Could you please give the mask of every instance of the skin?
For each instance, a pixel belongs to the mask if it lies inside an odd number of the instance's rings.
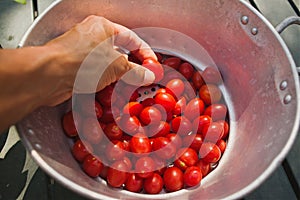
[[[155,78],[153,73],[139,65],[129,62],[126,56],[115,50],[114,46],[121,46],[131,51],[134,51],[138,58],[142,60],[149,58],[157,59],[154,53],[147,44],[131,31],[102,17],[96,16],[89,16],[81,22],[65,33],[42,46],[26,47],[18,49],[5,49],[0,50],[0,86],[1,90],[0,95],[0,132],[7,128],[38,108],[42,106],[55,106],[71,98],[73,92],[78,93],[87,93],[99,91],[111,83],[121,78],[127,83],[135,85],[143,85],[152,83]],[[85,78],[91,76],[96,85],[94,87],[74,85],[75,80],[80,78],[79,69],[84,72]],[[102,72],[102,76],[92,77],[93,73],[98,71]],[[89,58],[87,62],[84,59]]]

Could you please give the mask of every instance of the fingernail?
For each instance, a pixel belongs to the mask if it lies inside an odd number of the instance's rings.
[[[155,76],[153,72],[147,69],[146,68],[144,75],[144,82],[143,80],[144,84],[150,84],[154,82],[155,78]]]

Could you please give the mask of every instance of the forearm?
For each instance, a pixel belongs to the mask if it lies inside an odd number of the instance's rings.
[[[49,52],[47,47],[30,47],[14,50],[1,50],[0,53],[0,106],[0,116],[1,120],[0,127],[0,131],[15,123],[40,106],[48,104],[45,102],[49,99],[49,95],[53,95],[58,86],[55,82],[58,78],[53,76],[59,76],[59,72],[55,73],[51,72],[52,68],[48,66],[55,65],[54,61],[56,56],[55,51]],[[51,80],[49,76],[52,76]],[[52,79],[54,83],[51,83]]]

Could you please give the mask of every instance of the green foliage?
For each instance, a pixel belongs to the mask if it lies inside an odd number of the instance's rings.
[[[26,0],[14,0],[15,2],[23,4],[26,4]]]

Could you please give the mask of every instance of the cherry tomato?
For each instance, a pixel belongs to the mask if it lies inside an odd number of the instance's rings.
[[[176,151],[176,147],[173,143],[172,144],[170,139],[166,137],[156,137],[158,138],[154,138],[152,146],[152,151],[154,151],[158,157],[165,159],[170,159],[174,156],[175,156]]]
[[[168,66],[174,69],[178,69],[181,63],[181,59],[177,57],[170,57],[166,59],[161,63]]]
[[[103,90],[102,90],[96,93],[96,98],[101,105],[105,107],[111,107],[112,103],[113,103],[117,100],[114,98],[112,97],[114,97],[113,93],[114,87],[111,85],[106,86]]]
[[[128,114],[132,116],[139,116],[139,115],[143,108],[143,105],[138,102],[130,102],[128,103],[124,106],[123,111],[124,114]]]
[[[185,80],[184,76],[181,73],[174,69],[170,68],[165,68],[165,73],[164,77],[161,81],[160,84],[164,86],[170,81],[176,79]]]
[[[194,149],[190,148],[182,148],[177,151],[176,156],[177,159],[175,160],[174,165],[182,170],[186,170],[188,166],[193,166],[197,163],[198,159],[198,157],[197,153]]]
[[[193,99],[194,97],[195,99],[197,95],[196,92],[197,94],[197,90],[194,86],[192,82],[186,81],[184,82],[185,86],[185,90],[183,94],[183,96],[188,100],[186,101]]]
[[[126,156],[124,157],[122,158],[124,159],[120,159],[126,164],[128,170],[131,170],[132,168],[132,164],[131,160],[127,157]]]
[[[185,136],[192,132],[192,125],[188,118],[187,118],[184,116],[180,116],[176,117],[172,120],[171,125],[173,131],[181,136]]]
[[[131,95],[129,100],[130,102],[134,102],[137,101],[138,97],[139,99],[139,94],[137,90],[135,90]]]
[[[110,123],[114,121],[114,115],[112,109],[114,108],[110,107],[103,107],[103,112],[102,116],[99,120],[100,122],[105,123]]]
[[[100,175],[102,168],[103,170],[103,165],[101,161],[93,155],[90,154],[86,156],[83,162],[83,165],[82,165],[84,172],[88,174],[89,176],[94,177],[98,177]]]
[[[195,98],[191,100],[187,105],[185,109],[184,116],[188,118],[191,122],[192,121],[197,117],[201,115],[204,111],[204,102],[199,98]]]
[[[223,81],[222,80],[221,74],[217,68],[210,66],[208,67],[206,67],[203,72],[202,75],[203,78],[206,83],[219,84]]]
[[[183,114],[186,106],[186,99],[185,97],[181,97],[181,99],[180,97],[178,101],[177,101],[173,110],[173,113],[171,114],[175,115],[179,115]]]
[[[204,112],[205,115],[209,115],[213,120],[213,121],[224,120],[226,119],[227,109],[227,107],[223,104],[212,104],[206,108]]]
[[[172,133],[169,134],[165,136],[170,139],[171,142],[175,145],[176,149],[180,149],[182,146],[182,140],[180,136],[176,134]]]
[[[136,133],[131,139],[130,142],[130,146],[131,152],[139,154],[142,154],[151,152],[151,145],[149,139],[146,135],[140,133]]]
[[[206,115],[202,115],[198,117],[193,121],[193,132],[195,133],[202,134],[202,130],[204,129],[205,126],[205,130],[212,122],[212,120],[210,116]]]
[[[183,146],[185,147],[189,147],[193,149],[197,152],[199,152],[201,146],[203,142],[203,140],[202,135],[198,134],[190,134],[192,135],[188,135],[183,138]]]
[[[140,121],[144,124],[147,125],[151,123],[157,123],[161,121],[162,117],[162,115],[159,109],[154,106],[151,106],[144,108],[141,112],[139,116]]]
[[[202,85],[206,84],[205,83],[203,79],[202,75],[200,71],[194,71],[194,73],[192,77],[192,81],[194,86],[196,89],[200,89]]]
[[[139,128],[141,125],[137,117],[136,116],[132,116],[128,115],[124,114],[126,115],[122,115],[118,124],[123,131],[131,135],[135,133],[139,130]]]
[[[108,170],[107,175],[107,182],[110,186],[115,187],[120,187],[126,182],[128,175],[128,166],[121,160],[117,160],[119,161],[114,162]]]
[[[226,121],[222,120],[218,120],[220,121],[216,121],[222,125],[224,132],[222,138],[222,139],[226,139],[229,133],[229,125]]]
[[[176,102],[173,96],[168,93],[157,93],[159,94],[155,95],[154,99],[156,103],[157,104],[162,105],[166,111],[167,112],[171,112],[174,108],[176,104]]]
[[[144,179],[143,179],[135,174],[136,173],[129,173],[128,177],[125,183],[125,189],[132,192],[139,192],[143,189],[143,185]]]
[[[107,144],[106,151],[105,150],[106,154],[106,158],[111,161],[114,161],[119,160],[125,156],[125,152],[123,142],[122,142],[118,140],[113,140],[112,142]]]
[[[115,122],[107,124],[104,130],[104,132],[109,139],[112,140],[120,140],[122,138],[123,132],[118,125]]]
[[[159,123],[150,124],[147,128],[147,136],[150,137],[161,137],[165,136],[170,133],[170,127],[169,123],[168,123],[164,121],[160,121]]]
[[[185,88],[184,82],[182,80],[178,79],[174,79],[172,81],[171,79],[168,83],[167,82],[166,89],[170,91],[169,93],[173,93],[174,94],[173,96],[177,97],[177,98],[181,96]]]
[[[84,138],[89,142],[93,144],[98,144],[102,139],[104,134],[102,128],[101,128],[99,123],[97,119],[91,118],[86,118],[83,122],[83,126],[82,131]]]
[[[197,185],[201,182],[202,178],[202,173],[200,168],[196,166],[190,166],[192,167],[188,167],[185,171],[183,176],[184,184],[185,185],[189,187],[192,187]]]
[[[204,101],[206,105],[208,105],[212,104],[217,103],[221,100],[222,96],[222,92],[221,91],[216,85],[212,84],[206,84],[208,85],[204,85],[200,88],[199,93],[200,98]]]
[[[157,82],[156,83],[163,79],[164,75],[164,70],[161,64],[157,61],[151,58],[150,58],[143,60],[142,66],[143,66],[151,71],[155,74],[155,81],[153,82]]]
[[[203,127],[202,132],[203,137],[205,141],[208,141],[216,143],[216,142],[222,138],[224,131],[224,130],[221,124],[217,122],[213,122],[208,126]]]
[[[106,180],[107,176],[107,174],[109,167],[105,165],[103,165],[103,167],[101,171],[99,176],[105,180]]]
[[[80,122],[79,113],[70,111],[65,114],[64,115],[62,121],[63,128],[65,132],[68,137],[76,137],[78,134],[76,127],[79,127]],[[75,119],[77,120],[75,122],[73,116],[73,115],[75,116],[76,115]]]
[[[129,54],[128,57],[128,61],[138,64],[142,64],[140,60],[133,54]]]
[[[148,99],[144,99],[141,103],[143,107],[146,107],[151,106],[155,104],[155,100],[152,98],[146,98]]]
[[[175,167],[170,167],[166,169],[163,176],[163,180],[165,187],[168,192],[172,192],[177,191],[183,188],[183,172],[178,168],[174,166]]]
[[[156,166],[154,160],[150,157],[142,157],[138,159],[135,164],[135,171],[138,176],[142,178],[148,178],[152,176],[154,172]]]
[[[161,176],[159,174],[155,173],[150,177],[146,178],[144,182],[143,187],[146,193],[151,194],[156,194],[160,193],[163,187],[163,180]]]
[[[206,162],[202,159],[198,160],[198,161],[195,166],[197,166],[201,169],[202,175],[202,177],[204,177],[211,171],[211,167],[210,163]]]
[[[220,149],[221,153],[223,154],[225,152],[226,146],[226,142],[225,141],[221,139],[222,140],[219,140],[216,144]]]
[[[206,143],[203,143],[199,151],[199,155],[202,160],[209,163],[214,163],[218,161],[221,157],[221,152],[219,148],[216,144],[208,142],[204,142]]]
[[[182,63],[179,67],[178,70],[188,81],[192,76],[193,76],[194,70],[193,66],[189,63],[187,62]]]
[[[89,117],[93,117],[95,114],[97,118],[100,118],[102,116],[103,112],[102,107],[98,101],[95,101],[93,97],[89,95],[80,95],[78,98],[78,102],[77,102],[79,105],[81,113],[84,113],[82,114]]]
[[[76,160],[80,162],[84,162],[83,161],[87,155],[91,154],[93,152],[93,148],[92,147],[88,142],[84,141],[83,141],[79,139],[80,140],[77,140],[74,144],[72,148],[72,153]]]

